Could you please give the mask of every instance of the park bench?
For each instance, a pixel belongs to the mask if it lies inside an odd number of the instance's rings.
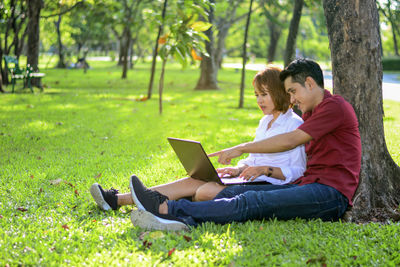
[[[45,76],[45,74],[44,73],[34,72],[33,68],[28,64],[26,68],[21,68],[19,64],[18,59],[12,56],[5,55],[4,58],[6,66],[11,77],[12,91],[13,94],[14,92],[15,85],[18,79],[23,81],[23,88],[28,87],[31,91],[33,93],[32,83],[32,79],[38,79],[38,86],[42,91],[43,89],[41,82],[41,78]]]

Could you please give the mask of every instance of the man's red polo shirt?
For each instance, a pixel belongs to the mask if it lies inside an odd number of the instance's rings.
[[[312,112],[308,112],[303,115],[304,124],[297,128],[310,135],[313,139],[305,145],[307,157],[307,167],[303,177],[297,181],[300,185],[309,184],[314,182],[324,184],[335,188],[348,198],[350,206],[352,203],[352,198],[358,185],[361,162],[361,143],[357,119],[353,107],[342,97],[338,95],[333,95],[325,89],[323,101],[314,108]]]

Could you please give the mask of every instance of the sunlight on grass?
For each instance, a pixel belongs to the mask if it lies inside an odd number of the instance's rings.
[[[192,66],[183,71],[175,64],[167,68],[164,96],[164,114],[158,115],[157,81],[154,86],[153,98],[146,101],[136,101],[147,95],[150,65],[141,63],[129,71],[127,80],[120,80],[121,70],[111,62],[90,62],[92,67],[85,75],[82,70],[46,69],[45,92],[32,94],[27,90],[0,96],[0,211],[0,265],[75,265],[120,265],[124,266],[183,265],[263,266],[270,265],[303,266],[308,265],[328,265],[399,266],[400,230],[398,223],[357,225],[348,223],[295,220],[287,221],[253,221],[223,225],[206,223],[188,232],[172,233],[155,231],[146,232],[131,225],[130,210],[136,207],[123,207],[119,211],[103,212],[96,207],[87,189],[96,181],[106,188],[113,187],[129,193],[128,181],[131,174],[136,173],[148,187],[185,177],[186,173],[167,141],[168,136],[202,141],[205,151],[209,153],[253,139],[255,130],[262,115],[256,104],[251,81],[255,72],[249,72],[246,76],[245,108],[238,109],[240,73],[227,69],[219,72],[220,91],[193,91],[200,72]],[[400,102],[384,101],[385,116],[384,121],[387,146],[396,163],[400,165]],[[218,167],[217,158],[211,161]],[[51,184],[55,180],[62,180],[57,184]]]

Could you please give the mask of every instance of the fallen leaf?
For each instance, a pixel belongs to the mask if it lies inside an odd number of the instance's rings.
[[[139,235],[139,240],[143,240],[145,236],[150,232],[147,231],[145,232],[141,232]]]
[[[357,256],[352,256],[352,257],[355,261],[357,258]]]
[[[143,240],[143,247],[146,249],[150,248],[150,247],[152,244],[152,242],[148,242],[146,239],[144,242]]]
[[[168,256],[169,258],[172,254],[176,249],[177,248],[172,248],[172,249],[168,251]]]
[[[263,230],[263,226],[260,226],[259,229],[261,232]]]
[[[105,152],[106,151],[103,151],[99,154],[103,155]]]
[[[93,178],[100,178],[102,175],[102,173],[100,173]]]
[[[61,179],[54,179],[56,180],[51,180],[50,183],[52,185],[58,185],[62,182],[64,181]]]
[[[34,177],[34,175],[30,175],[30,178],[33,179]]]
[[[287,242],[285,238],[283,238],[283,243],[286,244]]]
[[[29,210],[23,207],[19,207],[16,209],[22,212],[27,212],[25,211]]]
[[[40,156],[38,156],[37,159],[40,160],[43,158]]]
[[[79,196],[79,194],[76,188],[74,192],[76,196]]]
[[[183,234],[183,238],[188,242],[189,242],[193,239],[191,237],[184,235]]]
[[[39,194],[43,192],[44,191],[43,188],[40,188],[39,190]]]
[[[143,102],[148,100],[148,97],[146,96],[140,96],[140,97],[136,99],[136,101],[140,101]]]
[[[157,239],[165,237],[164,233],[161,231],[153,231],[155,232],[151,232],[149,235],[149,237],[153,239]]]
[[[72,187],[73,189],[75,187],[72,183],[65,181],[64,182],[64,183]]]
[[[4,218],[2,217],[4,216],[0,215],[0,219]]]
[[[69,229],[68,225],[64,224],[63,226],[62,224],[62,228],[66,230]]]

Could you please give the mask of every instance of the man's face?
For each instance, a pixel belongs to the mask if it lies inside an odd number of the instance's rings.
[[[307,81],[305,82],[305,86],[303,86],[299,83],[295,82],[292,81],[292,77],[290,76],[285,79],[284,84],[286,92],[289,93],[291,103],[297,105],[298,109],[303,113],[310,111],[313,109],[311,91],[308,84],[307,85]]]

